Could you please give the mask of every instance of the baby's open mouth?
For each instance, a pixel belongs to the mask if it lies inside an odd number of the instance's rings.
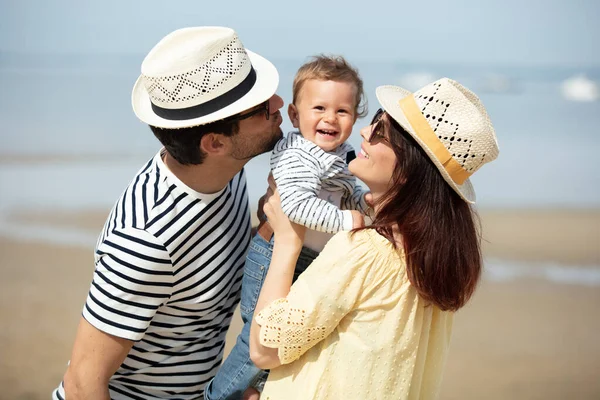
[[[336,136],[338,132],[334,130],[328,130],[318,129],[317,132],[323,135]]]

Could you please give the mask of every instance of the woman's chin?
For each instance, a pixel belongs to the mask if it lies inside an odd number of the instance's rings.
[[[364,180],[364,176],[361,172],[360,163],[361,160],[357,157],[348,164],[348,168],[349,172],[357,178],[359,179],[366,184],[368,183]]]
[[[357,158],[354,158],[348,165],[348,169],[353,175],[358,177],[357,172],[355,167],[357,160]]]

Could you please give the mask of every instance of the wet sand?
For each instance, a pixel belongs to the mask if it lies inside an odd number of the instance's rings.
[[[457,314],[452,344],[441,395],[441,399],[600,399],[600,341],[596,338],[600,325],[600,287],[554,283],[538,279],[522,279],[508,282],[483,281],[472,301]],[[2,273],[0,284],[0,382],[3,388],[0,399],[48,399],[50,392],[60,381],[69,357],[76,326],[93,272],[93,244],[88,248],[77,248],[0,238],[0,266]],[[502,259],[549,262],[600,268],[600,211],[487,211],[482,213],[486,242],[484,246],[485,256]],[[14,215],[10,218],[24,223],[58,227],[74,227],[95,234],[101,229],[107,211],[81,214],[49,213]],[[227,352],[240,327],[239,316],[235,316],[229,333]]]

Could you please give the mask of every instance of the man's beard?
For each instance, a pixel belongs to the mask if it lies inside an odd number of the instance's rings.
[[[279,127],[278,131],[278,135],[274,135],[270,138],[266,138],[265,141],[259,143],[251,142],[254,145],[250,146],[248,144],[250,143],[241,143],[234,139],[234,149],[231,154],[234,159],[242,161],[243,160],[248,160],[254,157],[264,153],[272,151],[278,141],[283,137],[283,132]]]

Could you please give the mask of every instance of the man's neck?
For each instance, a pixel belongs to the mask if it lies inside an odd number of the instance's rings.
[[[168,169],[180,180],[188,187],[197,192],[205,194],[210,194],[218,192],[223,189],[234,176],[241,171],[246,162],[228,162],[224,160],[210,160],[205,159],[202,164],[196,165],[184,165],[179,163],[166,151],[163,156],[163,160]]]

